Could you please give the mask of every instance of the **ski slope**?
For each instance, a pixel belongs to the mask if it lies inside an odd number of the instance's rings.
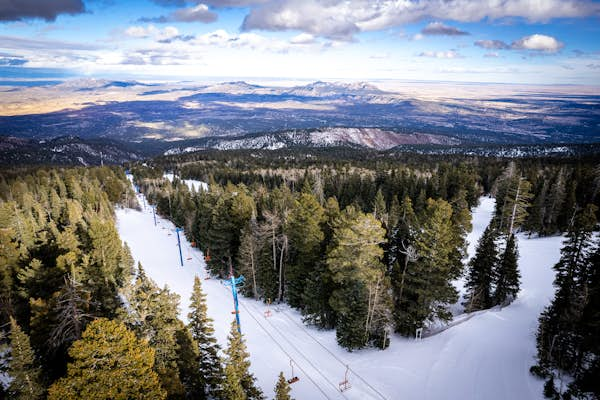
[[[348,352],[337,345],[334,331],[320,331],[303,325],[299,313],[286,306],[271,307],[272,316],[265,319],[266,304],[240,297],[240,311],[241,327],[251,356],[252,370],[265,394],[271,399],[278,373],[282,370],[288,379],[291,374],[290,359],[293,359],[294,373],[301,379],[292,385],[292,396],[298,400],[333,399],[542,399],[542,382],[534,379],[527,370],[534,361],[537,318],[552,296],[553,265],[558,260],[562,237],[528,239],[519,236],[520,264],[522,276],[522,291],[518,299],[508,307],[481,312],[469,318],[457,317],[458,324],[437,334],[418,341],[393,335],[389,349],[383,351],[372,349]],[[214,319],[216,337],[224,348],[231,322],[234,318],[231,291],[218,280],[208,279],[202,253],[192,247],[182,236],[184,267],[180,266],[176,237],[173,224],[159,217],[155,228],[151,209],[146,206],[146,210],[116,209],[120,237],[128,243],[136,261],[140,261],[149,275],[161,286],[166,285],[181,296],[181,318],[186,322],[194,276],[201,276],[207,299],[209,316]],[[474,210],[473,231],[469,236],[471,255],[478,239],[491,217],[494,199],[482,198],[480,206]],[[350,369],[348,379],[353,387],[343,393],[338,390],[338,385],[344,378],[347,364]]]

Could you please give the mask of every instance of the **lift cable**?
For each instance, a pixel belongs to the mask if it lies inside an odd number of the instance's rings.
[[[326,399],[330,400],[330,398],[323,390],[313,379],[294,359],[281,345],[271,334],[259,321],[249,310],[243,302],[239,302],[242,306],[257,324],[271,339],[288,358],[293,361],[300,370],[312,383],[321,393]]]
[[[341,364],[344,366],[348,366],[349,365],[338,357],[309,332],[304,326],[300,324],[292,318],[284,311],[280,313],[282,314],[297,326],[301,328],[304,332],[326,351]],[[348,367],[349,371],[351,372],[358,378],[368,387],[380,397],[384,400],[388,400],[385,396],[370,384],[362,377],[355,371],[352,368]]]
[[[277,331],[282,338],[294,349],[307,361],[310,366],[314,369],[333,387],[336,392],[340,391],[337,385],[336,385],[323,374],[320,369],[315,366],[303,353],[303,352],[294,345],[272,322],[267,319],[267,323],[276,331]],[[343,398],[347,398],[344,394],[340,392],[340,393]]]

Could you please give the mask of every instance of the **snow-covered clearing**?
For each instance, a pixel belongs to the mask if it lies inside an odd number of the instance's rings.
[[[522,290],[518,299],[507,308],[484,311],[438,334],[418,341],[393,335],[390,348],[384,351],[371,349],[349,353],[337,345],[334,331],[320,331],[302,325],[300,314],[286,306],[271,307],[272,317],[264,318],[265,304],[240,297],[241,327],[251,354],[252,369],[266,395],[272,398],[277,375],[282,370],[289,379],[291,373],[290,356],[294,361],[294,373],[301,379],[292,386],[292,394],[297,400],[335,399],[542,399],[542,384],[527,372],[535,354],[535,333],[538,315],[553,295],[553,266],[558,259],[562,238],[527,239],[521,235],[519,242]],[[231,322],[234,318],[231,291],[218,280],[208,279],[202,253],[183,238],[184,267],[180,267],[174,224],[157,217],[159,224],[155,228],[151,209],[144,210],[120,209],[116,211],[120,236],[129,244],[135,259],[141,261],[148,274],[160,285],[166,285],[181,296],[181,317],[186,320],[194,275],[203,278],[203,288],[207,296],[209,314],[214,320],[217,339],[224,347]],[[482,198],[481,204],[474,212],[473,231],[469,236],[471,255],[478,238],[489,221],[493,207],[493,199]],[[348,378],[353,387],[341,394],[337,385],[343,380],[346,363],[351,369]]]
[[[188,189],[192,192],[197,192],[200,190],[208,191],[208,184],[204,182],[196,180],[188,179],[181,179],[188,187]],[[174,178],[174,174],[172,173],[166,173],[162,176],[172,182]]]

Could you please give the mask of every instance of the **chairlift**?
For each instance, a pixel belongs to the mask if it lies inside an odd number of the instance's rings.
[[[290,358],[291,374],[291,378],[287,380],[288,384],[292,384],[299,381],[299,377],[294,375],[293,361]]]
[[[268,310],[264,311],[264,317],[267,318],[272,316],[272,313],[270,309],[271,299],[269,298],[267,302],[267,309]]]
[[[352,387],[348,379],[349,366],[347,365],[346,364],[346,369],[343,381],[339,383],[339,388],[340,392],[343,392],[351,388]]]

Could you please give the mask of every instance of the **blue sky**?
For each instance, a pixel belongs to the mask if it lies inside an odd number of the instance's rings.
[[[41,79],[75,77],[152,80],[201,80],[221,78],[379,80],[383,79],[550,84],[600,84],[600,2],[596,0],[245,0],[55,0],[0,0],[0,73],[4,79]]]

